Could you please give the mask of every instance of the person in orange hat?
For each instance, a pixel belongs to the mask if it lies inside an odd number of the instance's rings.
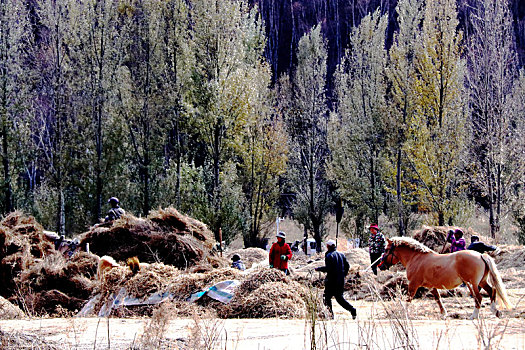
[[[380,231],[378,225],[374,223],[372,223],[369,228],[370,232],[369,243],[369,250],[370,258],[372,265],[371,265],[373,273],[377,276],[377,267],[379,263],[379,259],[385,251],[385,247],[386,243],[384,235]]]

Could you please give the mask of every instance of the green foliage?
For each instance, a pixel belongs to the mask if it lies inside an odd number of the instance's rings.
[[[384,155],[382,149],[385,142],[385,122],[388,112],[385,99],[386,95],[385,73],[386,53],[384,47],[387,16],[383,16],[377,11],[363,18],[359,27],[355,28],[350,39],[353,48],[352,52],[348,51],[337,72],[336,79],[337,105],[337,113],[333,113],[330,123],[330,132],[329,143],[332,155],[329,165],[329,176],[337,182],[338,190],[358,224],[356,228],[358,233],[363,231],[364,218],[369,218],[376,223],[385,200],[382,179],[384,177],[383,160]]]
[[[420,210],[435,214],[435,224],[443,225],[454,220],[449,209],[454,188],[459,184],[458,177],[460,170],[460,161],[465,143],[465,100],[463,86],[465,63],[461,57],[460,46],[462,34],[457,32],[458,24],[455,1],[447,0],[428,2],[425,10],[420,45],[416,53],[415,62],[417,75],[415,87],[418,98],[415,108],[415,112],[411,117],[408,138],[405,151],[420,182],[417,192]]]
[[[332,203],[329,182],[326,176],[326,162],[329,152],[327,142],[327,128],[328,112],[325,87],[327,68],[327,44],[321,35],[321,29],[319,25],[314,28],[300,40],[297,55],[298,62],[290,82],[283,80],[281,87],[289,101],[282,106],[284,113],[289,135],[290,156],[288,177],[292,191],[296,193],[296,202],[294,206],[294,214],[296,219],[308,229],[311,229],[320,249],[321,238],[324,234],[324,223],[326,215]]]

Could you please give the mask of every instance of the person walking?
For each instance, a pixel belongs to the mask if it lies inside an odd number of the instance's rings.
[[[336,251],[336,243],[334,240],[330,240],[326,243],[327,251],[325,254],[325,266],[322,266],[315,269],[317,271],[326,272],[324,296],[324,302],[328,309],[332,320],[334,316],[333,313],[331,298],[335,297],[336,301],[345,309],[351,313],[353,319],[355,319],[357,314],[355,309],[349,302],[345,300],[343,295],[344,289],[345,278],[349,270],[349,264],[344,254]]]
[[[270,268],[275,268],[285,272],[286,275],[289,275],[288,266],[288,262],[292,257],[292,252],[289,246],[285,241],[286,235],[284,231],[279,231],[276,236],[278,241],[272,244],[269,254],[269,262]]]
[[[371,265],[373,273],[376,275],[378,274],[377,267],[379,263],[379,259],[383,254],[385,250],[386,241],[384,235],[380,231],[378,225],[374,223],[372,223],[369,228],[370,232],[369,243],[369,250],[370,258],[372,265]]]
[[[447,238],[447,242],[451,242],[451,248],[450,246],[451,253],[452,253],[466,249],[466,245],[465,241],[463,237],[463,231],[460,229],[456,229],[455,231],[450,229]]]

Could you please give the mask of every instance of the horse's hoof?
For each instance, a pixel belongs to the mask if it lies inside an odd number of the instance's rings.
[[[495,315],[497,318],[501,318],[503,316],[501,311],[499,310],[498,309],[495,313]]]

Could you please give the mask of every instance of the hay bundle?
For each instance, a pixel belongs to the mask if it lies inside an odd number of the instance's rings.
[[[81,246],[89,243],[92,251],[100,256],[105,255],[111,256],[118,261],[123,261],[132,256],[137,256],[140,261],[153,263],[158,261],[181,268],[187,268],[199,264],[209,253],[213,244],[212,235],[205,225],[187,217],[180,215],[173,207],[162,211],[154,212],[146,219],[137,218],[130,215],[126,215],[113,222],[110,227],[95,227],[81,236]]]
[[[204,242],[212,242],[214,238],[212,234],[208,229],[206,225],[199,221],[179,213],[175,208],[170,207],[165,209],[161,209],[151,212],[148,218],[159,225],[171,231],[175,231],[181,234],[189,234]]]
[[[38,315],[49,314],[54,314],[59,306],[71,312],[79,309],[92,293],[96,285],[92,278],[96,271],[97,257],[87,253],[78,253],[79,256],[70,261],[66,261],[62,254],[55,252],[36,262],[29,268],[21,272],[19,276],[15,277],[16,284],[20,286],[22,296],[25,304],[32,305],[33,312]]]
[[[355,248],[349,250],[345,254],[346,257],[349,264],[357,264],[364,268],[368,267],[370,264],[370,257],[368,251],[362,248]]]
[[[0,286],[0,294],[8,297],[14,295],[16,291],[16,286],[13,279],[18,276],[20,272],[32,266],[37,259],[41,259],[54,251],[54,247],[45,237],[43,233],[43,228],[32,216],[26,216],[20,212],[16,211],[5,217],[0,223],[0,279],[5,282]]]
[[[305,295],[307,293],[299,283],[289,281],[291,283],[277,282],[269,282],[262,285],[249,294],[237,293],[229,304],[223,308],[218,310],[219,316],[223,318],[271,318],[275,317],[282,318],[304,318],[306,315],[306,305],[301,295]]]
[[[203,273],[187,274],[181,274],[172,280],[168,290],[174,295],[174,299],[179,300],[186,300],[194,293],[199,292],[221,281],[228,280],[240,280],[242,277],[242,273],[238,270],[227,267]]]
[[[25,317],[25,315],[23,311],[17,306],[9,302],[9,301],[2,297],[0,297],[0,320],[15,319],[21,319]]]
[[[422,243],[433,250],[439,253],[444,252],[449,252],[450,245],[446,243],[446,239],[449,229],[455,229],[455,227],[446,227],[442,226],[436,227],[423,226],[420,230],[414,232],[412,236],[414,239]]]
[[[247,268],[251,268],[254,263],[258,263],[268,261],[268,253],[266,250],[259,248],[248,248],[244,249],[241,249],[230,252],[227,256],[228,261],[232,259],[231,258],[234,254],[238,254],[241,258]]]
[[[241,284],[238,289],[237,293],[242,294],[248,294],[259,288],[261,285],[266,284],[272,282],[280,282],[287,283],[291,281],[283,272],[277,269],[259,268],[251,272]]]
[[[405,295],[408,293],[408,281],[406,277],[406,274],[402,273],[393,273],[386,281],[382,283],[381,289],[379,291],[381,296],[386,299],[391,299],[398,295],[400,291]]]
[[[499,269],[505,269],[514,268],[518,270],[522,270],[525,269],[525,248],[522,246],[500,246],[501,252],[493,258],[496,262]]]

